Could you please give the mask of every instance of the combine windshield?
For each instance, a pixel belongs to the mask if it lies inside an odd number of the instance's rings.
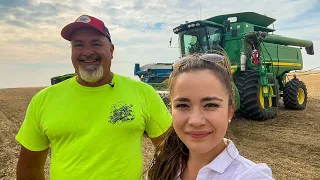
[[[181,55],[184,56],[189,54],[198,53],[203,53],[214,48],[215,46],[220,45],[221,37],[221,30],[220,28],[208,27],[203,27],[199,28],[195,28],[179,33],[181,50]]]

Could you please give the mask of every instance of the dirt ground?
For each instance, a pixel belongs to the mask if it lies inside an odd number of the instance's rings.
[[[275,179],[284,180],[311,180],[320,179],[320,138],[319,134],[320,130],[320,75],[297,76],[306,83],[309,95],[307,109],[302,111],[294,111],[288,110],[283,107],[279,107],[278,117],[275,119],[261,122],[255,121],[250,121],[238,118],[234,118],[230,126],[231,133],[231,137],[242,155],[256,162],[265,162],[272,168]],[[19,150],[19,146],[14,138],[22,122],[29,102],[34,94],[43,88],[28,88],[0,89],[0,180],[11,180],[15,179],[15,171]],[[145,136],[143,143],[144,165],[147,167],[152,156],[153,150],[151,141]],[[46,164],[46,172],[48,171],[49,163]]]

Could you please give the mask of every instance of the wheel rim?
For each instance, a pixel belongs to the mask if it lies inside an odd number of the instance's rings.
[[[268,93],[268,87],[263,87],[265,88],[260,88],[259,96],[260,102],[261,107],[265,109],[265,98],[263,96],[263,90],[264,92],[264,93]],[[269,107],[272,107],[272,97],[268,97],[269,105]],[[270,86],[269,85],[270,91],[270,95],[274,95],[274,92],[272,87]]]
[[[300,105],[304,103],[305,97],[305,93],[303,89],[301,88],[299,88],[298,91],[297,96],[298,102]]]

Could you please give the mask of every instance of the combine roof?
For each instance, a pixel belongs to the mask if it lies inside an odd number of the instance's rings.
[[[237,13],[221,15],[212,17],[207,19],[206,20],[214,22],[221,24],[223,24],[224,20],[226,20],[231,17],[235,17],[237,18],[237,22],[245,22],[260,26],[264,27],[268,27],[271,24],[277,20],[270,17],[253,12],[240,12],[242,13]]]

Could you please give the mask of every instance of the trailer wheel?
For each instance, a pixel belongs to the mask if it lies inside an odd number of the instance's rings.
[[[277,113],[278,102],[279,98],[271,98],[273,97],[265,98],[262,95],[262,91],[266,91],[268,88],[262,88],[260,84],[260,77],[259,72],[251,70],[247,70],[249,71],[241,72],[237,77],[236,75],[234,80],[238,89],[240,97],[240,107],[239,112],[241,116],[247,119],[258,120],[263,120],[272,119],[276,117]],[[275,86],[270,86],[270,94],[278,97],[278,90],[277,83],[274,82]]]
[[[307,90],[306,86],[303,82],[296,78],[294,78],[287,82],[285,86],[284,91],[283,99],[285,107],[289,109],[296,110],[301,110],[306,108],[307,100],[308,96],[307,95]]]

